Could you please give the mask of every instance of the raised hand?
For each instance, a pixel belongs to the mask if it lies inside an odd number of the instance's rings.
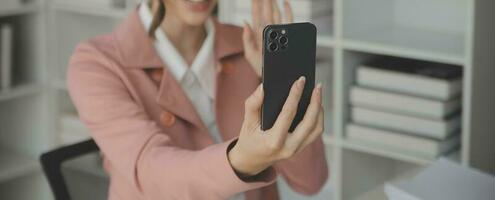
[[[277,4],[276,0],[252,0],[252,20],[253,24],[249,25],[246,21],[243,28],[243,40],[245,56],[248,61],[252,66],[257,74],[261,77],[262,57],[262,33],[265,26],[270,24],[287,23],[293,23],[293,15],[291,7],[289,0],[284,0],[284,5],[285,19],[282,19],[281,13]]]

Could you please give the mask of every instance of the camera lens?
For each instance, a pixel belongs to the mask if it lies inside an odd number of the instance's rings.
[[[273,40],[275,40],[277,38],[278,34],[276,31],[271,31],[269,35],[269,38]]]
[[[286,45],[288,42],[288,38],[285,36],[283,36],[279,38],[279,42],[283,45]]]
[[[278,49],[278,45],[277,44],[273,42],[274,43],[270,43],[268,46],[269,50],[272,52],[277,50]]]

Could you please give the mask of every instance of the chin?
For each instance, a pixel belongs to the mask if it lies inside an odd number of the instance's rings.
[[[201,26],[205,24],[206,22],[210,17],[210,15],[206,16],[188,16],[184,18],[183,17],[183,21],[188,25],[193,26]]]

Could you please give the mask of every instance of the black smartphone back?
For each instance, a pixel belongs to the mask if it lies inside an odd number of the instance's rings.
[[[274,124],[288,96],[292,84],[301,76],[305,76],[306,82],[302,96],[299,104],[297,113],[288,132],[292,132],[302,119],[310,102],[311,94],[315,84],[316,29],[312,23],[293,23],[291,24],[284,24],[270,25],[266,26],[263,32],[263,75],[262,79],[264,92],[265,96],[262,108],[262,120],[261,124],[262,130],[270,129]]]

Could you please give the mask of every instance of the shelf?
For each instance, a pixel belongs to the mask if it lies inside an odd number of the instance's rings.
[[[371,145],[367,145],[357,142],[355,142],[345,139],[341,141],[341,145],[345,148],[356,151],[370,154],[384,157],[398,160],[412,163],[422,165],[430,164],[435,161],[434,159],[415,156],[401,153],[397,151],[395,151],[379,148]]]
[[[39,165],[37,160],[30,158],[26,156],[20,155],[9,150],[1,149],[0,152],[0,182],[3,182],[20,177],[31,174],[39,170]]]
[[[355,200],[383,200],[387,199],[386,195],[384,191],[384,187],[385,186],[381,185],[367,192],[363,193],[363,194],[358,196]]]
[[[4,6],[0,7],[0,17],[4,17],[11,16],[35,13],[39,11],[39,4],[37,3],[28,3],[24,4],[19,1],[7,0],[1,0],[3,1],[7,1],[12,3],[7,3],[7,6]]]
[[[335,41],[333,37],[332,36],[324,35],[318,35],[317,38],[317,46],[320,47],[330,48],[334,47],[335,43]]]
[[[14,86],[12,89],[4,91],[0,91],[0,101],[2,101],[14,99],[19,98],[30,95],[41,93],[42,87],[37,84],[26,84],[24,85]]]
[[[101,5],[92,5],[82,4],[64,1],[56,1],[51,4],[51,8],[55,10],[68,12],[86,15],[95,16],[107,17],[117,19],[122,19],[126,16],[127,16],[128,11],[123,8],[118,8],[112,7],[108,5],[104,7]]]
[[[438,62],[460,65],[464,65],[465,61],[464,53],[463,36],[459,34],[445,33],[402,27],[392,27],[359,32],[350,33],[343,38],[343,47],[348,50],[360,51],[370,53],[394,56]]]
[[[386,183],[383,183],[361,194],[355,198],[353,199],[356,200],[383,200],[387,199],[387,197],[384,189]],[[390,178],[387,182],[393,182],[411,179],[417,175],[419,173],[420,173],[423,168],[414,168],[416,169],[408,170],[395,176]]]

